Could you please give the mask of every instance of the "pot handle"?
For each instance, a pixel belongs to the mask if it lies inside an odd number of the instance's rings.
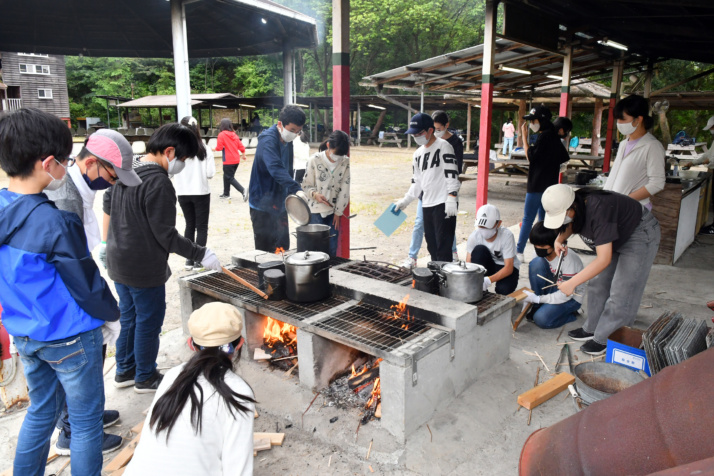
[[[448,280],[445,274],[439,269],[440,270],[432,270],[433,272],[434,277],[437,277],[439,281],[439,284],[445,288],[448,288]]]
[[[329,265],[313,273],[313,277],[317,277],[318,274],[324,271],[328,270],[333,266]]]
[[[289,233],[297,238],[297,234],[298,233],[294,232]]]

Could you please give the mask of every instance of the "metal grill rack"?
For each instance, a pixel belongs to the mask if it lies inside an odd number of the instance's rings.
[[[406,280],[411,280],[411,271],[406,268],[394,265],[389,263],[377,261],[353,261],[345,265],[342,265],[337,268],[341,271],[390,283],[400,283]]]

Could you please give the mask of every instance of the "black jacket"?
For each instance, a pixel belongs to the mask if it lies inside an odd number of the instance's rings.
[[[529,173],[527,183],[527,193],[542,193],[550,186],[558,183],[559,170],[561,164],[569,161],[569,155],[559,138],[551,123],[542,123],[544,128],[537,139],[535,144],[529,148],[528,152],[529,166]]]
[[[107,267],[110,278],[116,282],[129,286],[143,288],[163,286],[171,274],[168,262],[169,253],[175,253],[185,258],[198,262],[204,258],[206,248],[197,245],[181,235],[176,229],[176,193],[166,171],[158,164],[134,161],[134,169],[142,180],[141,185],[134,187],[126,187],[120,181],[104,193],[103,211],[111,216],[107,242]]]

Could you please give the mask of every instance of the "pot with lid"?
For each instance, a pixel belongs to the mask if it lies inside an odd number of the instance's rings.
[[[311,251],[297,252],[285,258],[285,271],[286,279],[285,294],[288,299],[297,302],[311,302],[324,299],[330,296],[329,266],[329,257],[327,253]]]
[[[328,225],[320,224],[309,224],[296,227],[297,247],[297,252],[312,251],[317,251],[329,254],[330,237],[330,228]]]
[[[483,295],[483,283],[486,270],[483,266],[477,264],[460,261],[442,265],[440,269],[435,272],[439,277],[439,294],[444,297],[468,303],[476,302],[482,299]]]
[[[417,268],[412,269],[412,287],[417,290],[437,295],[439,287],[439,279],[430,268],[417,267]]]

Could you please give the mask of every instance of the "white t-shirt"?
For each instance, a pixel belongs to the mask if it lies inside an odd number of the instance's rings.
[[[161,432],[158,436],[152,431],[149,425],[155,403],[171,386],[185,365],[181,364],[167,372],[156,393],[145,422],[140,441],[124,474],[126,476],[189,475],[214,476],[249,476],[253,474],[253,439],[254,407],[253,403],[246,402],[246,406],[250,409],[248,414],[236,413],[232,416],[222,397],[216,394],[214,390],[202,376],[198,380],[204,391],[204,399],[202,415],[202,430],[200,434],[195,433],[190,421],[190,403],[187,403],[172,430],[167,444],[165,432]],[[229,370],[225,375],[225,381],[235,392],[253,397],[252,391],[243,379]]]
[[[505,259],[514,258],[514,269],[519,270],[520,263],[516,256],[516,243],[513,233],[505,227],[501,226],[497,233],[496,239],[492,242],[487,241],[475,230],[472,232],[467,241],[467,253],[471,253],[474,248],[478,245],[483,245],[488,248],[495,263],[501,266],[505,265]]]
[[[216,171],[214,153],[212,148],[205,145],[206,153],[206,158],[202,161],[197,158],[190,159],[185,161],[185,167],[183,171],[177,174],[172,177],[175,190],[178,196],[206,195],[210,194],[210,188],[208,180],[214,177]]]
[[[561,277],[558,282],[563,282],[568,280],[581,271],[584,267],[581,258],[574,251],[569,250],[567,255],[563,258],[563,262],[561,268]],[[586,287],[586,282],[575,288],[575,292],[581,296],[567,296],[559,290],[551,293],[542,295],[540,301],[541,304],[559,304],[574,298],[577,302],[582,303]],[[545,258],[538,257],[535,259],[546,259],[548,262],[552,274],[556,274],[559,257],[557,256],[551,262]]]
[[[422,206],[429,208],[445,203],[449,193],[458,192],[460,185],[456,160],[453,148],[447,141],[437,138],[430,147],[422,146],[417,149],[413,156],[413,173],[412,184],[407,194],[414,199],[418,199],[423,191]]]

